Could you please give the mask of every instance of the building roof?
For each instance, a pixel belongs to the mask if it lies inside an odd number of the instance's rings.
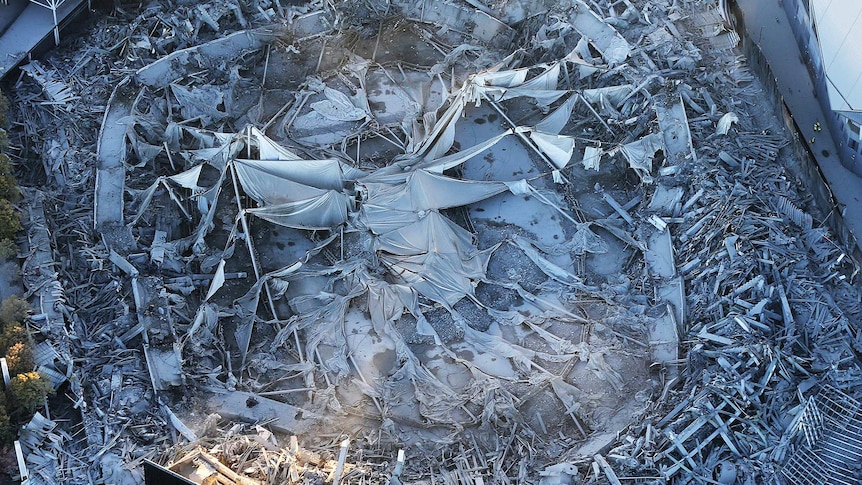
[[[862,61],[857,54],[862,43],[862,2],[855,0],[810,0],[811,11],[820,45],[821,55],[826,76],[830,101],[833,111],[855,111],[862,110]]]

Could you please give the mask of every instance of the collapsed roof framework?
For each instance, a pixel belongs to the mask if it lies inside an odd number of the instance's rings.
[[[608,22],[650,25],[656,11],[631,7],[605,21],[579,1],[576,9],[537,28],[533,45],[495,65],[494,52],[462,42],[501,42],[514,33],[494,17],[449,4],[404,6],[403,15],[448,26],[432,34],[422,22],[391,38],[382,21],[368,46],[351,41],[351,30],[333,31],[323,10],[293,17],[292,26],[243,31],[172,54],[143,68],[114,91],[100,131],[94,216],[102,241],[81,234],[80,251],[107,286],[70,313],[91,378],[82,378],[62,355],[41,359],[58,383],[69,377],[78,403],[93,403],[82,412],[91,455],[98,457],[104,481],[131,483],[128,472],[117,472],[116,442],[142,443],[108,422],[130,411],[140,421],[149,386],[129,381],[145,374],[159,407],[143,419],[171,422],[171,431],[192,442],[208,429],[199,413],[217,411],[231,422],[251,414],[274,429],[312,439],[333,429],[348,430],[371,446],[395,443],[428,451],[430,440],[460,444],[453,456],[430,460],[444,477],[473,480],[485,473],[524,481],[538,467],[561,461],[543,472],[546,481],[576,476],[584,465],[614,482],[614,468],[672,477],[720,479],[735,466],[749,476],[768,473],[767,454],[777,461],[798,443],[805,429],[789,427],[775,413],[793,407],[796,392],[785,392],[807,365],[787,350],[759,344],[782,332],[797,353],[795,314],[812,349],[828,348],[847,367],[847,321],[838,306],[817,299],[819,283],[795,284],[785,261],[814,258],[838,280],[841,258],[801,208],[774,163],[783,138],[730,130],[735,104],[712,100],[709,85],[663,84],[660,79],[703,80],[688,77],[701,55],[666,18],[633,51]],[[679,406],[635,429],[606,455],[595,455],[634,416],[666,401],[675,379],[662,388],[626,372],[654,361],[675,363],[677,324],[694,341]],[[426,51],[438,63],[421,69],[396,62],[398,45]],[[805,248],[791,247],[775,215],[805,231]],[[740,186],[765,186],[777,194],[766,211]],[[700,45],[706,51],[732,48],[734,35],[719,34]],[[40,422],[28,448],[35,457],[50,428]],[[93,341],[127,357],[96,362]],[[114,287],[125,296],[125,313],[106,303]],[[830,379],[845,393],[851,383],[843,369]],[[723,220],[731,221],[739,234],[717,238]],[[327,75],[284,82],[293,70]],[[181,388],[202,393],[198,400],[176,399]],[[731,83],[749,82],[727,62]],[[817,457],[816,451],[798,453],[794,466]],[[692,167],[707,167],[705,179],[689,178]],[[753,263],[748,240],[764,250]],[[622,410],[611,409],[624,393],[631,398]],[[676,268],[673,243],[686,262]],[[62,184],[67,174],[46,168]],[[541,223],[518,216],[543,214]],[[280,89],[291,95],[271,103]],[[620,165],[634,169],[629,181]],[[764,389],[782,387],[774,397]]]
[[[214,305],[239,239],[243,239],[257,282],[233,306],[237,319],[235,334],[241,366],[246,364],[261,296],[271,318],[264,319],[278,328],[272,348],[288,341],[296,345],[300,365],[307,362],[322,366],[327,386],[353,374],[353,383],[362,382],[381,414],[378,386],[406,377],[417,382],[413,391],[420,405],[420,416],[430,422],[456,424],[465,419],[452,411],[460,407],[475,424],[477,418],[464,407],[464,389],[452,390],[426,369],[393,325],[406,314],[416,321],[416,333],[432,338],[448,356],[483,379],[476,385],[487,386],[486,379],[512,379],[507,370],[502,375],[477,367],[450,350],[423,314],[433,302],[448,310],[460,335],[473,346],[511,361],[521,372],[538,373],[530,382],[548,381],[582,433],[586,433],[575,414],[580,391],[533,361],[535,356],[559,363],[579,358],[595,371],[607,367],[600,351],[591,356],[589,347],[578,348],[512,309],[491,307],[477,298],[473,288],[481,281],[517,292],[540,312],[539,322],[548,318],[582,324],[589,321],[573,314],[549,295],[532,294],[515,281],[494,281],[485,274],[489,259],[503,239],[480,252],[470,234],[438,211],[473,204],[505,192],[542,201],[550,214],[559,214],[578,226],[579,236],[567,246],[579,254],[602,249],[604,244],[585,221],[576,220],[525,179],[505,181],[461,180],[442,175],[509,137],[521,140],[547,164],[545,174],[533,176],[534,180],[546,179],[567,165],[573,154],[576,138],[559,134],[578,100],[588,103],[581,90],[557,89],[561,73],[582,67],[589,73],[597,69],[572,52],[563,60],[536,68],[509,69],[505,63],[471,77],[449,99],[438,120],[426,117],[426,126],[414,125],[412,132],[426,135],[402,143],[414,148],[394,162],[368,174],[334,158],[305,159],[272,141],[253,126],[237,136],[181,127],[204,147],[189,153],[201,163],[174,175],[157,177],[148,187],[135,190],[133,224],[144,218],[157,190],[164,190],[164,205],[175,205],[186,218],[191,211],[182,205],[184,198],[173,186],[189,190],[202,218],[186,243],[199,253],[206,253],[207,241],[226,191],[237,210],[213,274],[212,281],[185,340],[194,340],[195,329],[216,327],[216,314],[227,311],[226,305]],[[537,124],[551,132],[513,124],[503,132],[450,155],[458,124],[468,104],[490,103],[511,124],[498,102],[521,97],[533,98],[543,107],[563,97],[569,98]],[[300,94],[300,110],[285,115],[306,123],[357,124],[375,117],[364,89],[370,62],[359,59],[343,69],[357,77],[358,93],[349,95],[328,86],[320,90],[323,98],[299,112],[310,93]],[[312,248],[298,260],[266,273],[260,265],[249,215],[288,228],[320,232],[347,225]],[[365,297],[375,334],[389,341],[403,370],[367,379],[346,335],[358,332],[348,314],[352,300]],[[506,340],[474,331],[479,322],[470,322],[454,308],[466,297],[493,320],[531,326],[555,352],[538,354]],[[508,244],[521,251],[552,281],[599,298],[608,297],[540,254],[536,242],[516,235]],[[275,303],[293,285],[322,276],[331,280],[320,288],[291,296],[291,320],[284,321]],[[167,89],[191,113],[221,116],[192,97],[189,89],[172,82]],[[159,143],[128,131],[136,157],[149,151],[148,162],[162,149]],[[340,243],[342,256],[335,264],[323,266],[312,259],[332,244]],[[199,186],[205,164],[217,172],[214,185]],[[613,37],[613,55],[625,57],[618,34]],[[155,388],[165,390],[176,381],[172,373],[166,383],[155,382]],[[588,89],[585,95],[600,101],[603,93]],[[315,388],[313,374],[306,375],[306,388]],[[636,239],[618,229],[626,243]],[[245,195],[255,202],[253,208],[242,202]],[[323,342],[329,349],[322,357],[319,347]],[[107,184],[97,183],[97,195]],[[171,359],[175,366],[181,361],[176,355]],[[155,64],[144,69],[159,72]],[[151,372],[159,367],[149,360]],[[623,99],[618,88],[616,101]]]

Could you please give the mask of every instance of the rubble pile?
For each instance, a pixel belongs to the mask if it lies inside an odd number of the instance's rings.
[[[299,7],[258,0],[251,2],[151,2],[134,11],[122,6],[65,47],[23,68],[14,97],[21,161],[41,165],[25,182],[30,254],[24,266],[25,282],[43,310],[30,324],[40,342],[38,364],[64,396],[67,419],[34,418],[25,445],[32,483],[141,483],[150,460],[196,481],[251,483],[425,483],[622,483],[623,477],[645,483],[796,483],[814,466],[819,481],[854,484],[859,472],[849,461],[862,441],[857,333],[862,315],[857,264],[822,224],[828,211],[807,198],[786,134],[736,50],[738,39],[715,2],[671,0],[577,1],[565,6],[524,2],[311,2]]]

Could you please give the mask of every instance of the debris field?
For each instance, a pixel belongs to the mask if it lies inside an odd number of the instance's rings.
[[[151,461],[199,483],[612,483],[859,483],[862,452],[859,265],[827,229],[832,208],[815,206],[789,134],[736,46],[740,39],[717,2],[704,0],[445,1],[281,2],[274,0],[187,2],[161,0],[133,6],[124,2],[43,58],[23,66],[11,98],[15,125],[9,137],[20,150],[28,249],[22,277],[41,310],[28,325],[38,343],[36,363],[59,392],[20,434],[32,483],[142,483]]]

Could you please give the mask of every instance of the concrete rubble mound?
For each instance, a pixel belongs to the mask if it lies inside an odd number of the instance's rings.
[[[24,182],[29,251],[23,271],[29,295],[43,311],[29,322],[38,342],[36,361],[62,397],[20,434],[31,483],[156,483],[161,472],[200,483],[537,483],[859,483],[862,434],[862,314],[858,262],[849,246],[833,237],[828,220],[837,216],[812,198],[801,153],[739,50],[740,38],[716,0],[441,1],[283,2],[273,0],[151,1],[134,8],[123,3],[43,59],[23,66],[12,99],[16,127],[9,137],[36,166]]]

